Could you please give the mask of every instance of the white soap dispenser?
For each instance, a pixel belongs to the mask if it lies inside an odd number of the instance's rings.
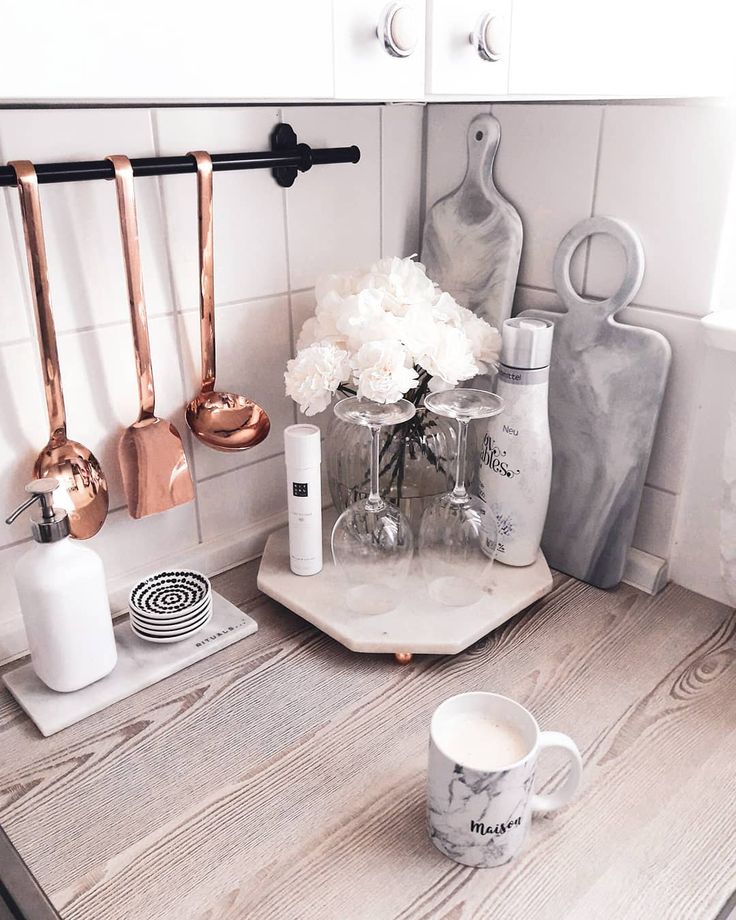
[[[31,518],[32,537],[37,542],[18,561],[15,571],[16,583],[34,671],[47,686],[56,691],[67,692],[77,690],[98,680],[112,671],[118,660],[102,560],[93,550],[69,539],[70,528],[67,512],[52,505],[52,494],[59,484],[54,478],[43,478],[25,486],[31,497],[6,518],[9,525],[26,509],[38,501],[41,505],[41,516]]]
[[[501,359],[495,390],[504,400],[504,412],[489,420],[482,444],[479,469],[479,496],[485,505],[485,514],[496,519],[498,531],[496,558],[499,562],[515,566],[531,565],[537,558],[549,503],[552,463],[552,454],[548,413],[548,381],[554,325],[550,322],[524,316],[506,320],[503,325]],[[495,545],[495,532],[488,548]]]

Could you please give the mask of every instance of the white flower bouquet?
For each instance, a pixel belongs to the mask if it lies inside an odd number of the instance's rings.
[[[288,362],[285,374],[286,394],[299,404],[301,411],[311,417],[327,408],[337,391],[386,404],[405,396],[419,407],[426,392],[451,388],[486,371],[499,359],[500,335],[494,327],[459,304],[427,277],[424,266],[412,257],[381,259],[364,272],[336,274],[320,279],[316,287],[316,314],[305,322],[297,342],[298,355]]]

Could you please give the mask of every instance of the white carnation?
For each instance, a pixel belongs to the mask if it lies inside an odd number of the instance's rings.
[[[407,351],[395,340],[365,342],[354,356],[352,363],[353,373],[357,386],[357,395],[362,398],[385,404],[394,402],[403,397],[417,382],[418,377]]]
[[[465,308],[460,308],[461,328],[469,340],[474,360],[478,366],[480,373],[486,373],[490,366],[496,365],[500,357],[501,337],[497,329],[484,320]]]
[[[366,342],[397,338],[397,318],[384,310],[382,294],[379,290],[365,289],[358,294],[347,297],[343,300],[339,316],[336,322],[338,333],[347,343],[348,351],[355,352]]]
[[[331,343],[319,342],[299,351],[296,357],[288,362],[284,377],[286,394],[299,404],[300,410],[308,416],[314,415],[326,409],[339,386],[349,380],[351,372],[349,353]]]
[[[436,345],[425,354],[419,364],[434,378],[439,378],[432,386],[432,390],[455,386],[460,382],[476,376],[480,370],[474,359],[469,340],[463,330],[446,324],[440,333]],[[442,382],[448,386],[441,386]]]
[[[362,280],[365,287],[380,289],[385,296],[385,309],[398,316],[403,316],[411,305],[423,304],[428,305],[436,300],[438,293],[436,286],[426,275],[425,266],[411,258],[400,259],[395,257],[380,260],[372,266]]]

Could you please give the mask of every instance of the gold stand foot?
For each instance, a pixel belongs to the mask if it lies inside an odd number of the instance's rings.
[[[407,664],[411,662],[413,657],[412,653],[404,652],[395,652],[395,659],[398,663],[403,665]]]

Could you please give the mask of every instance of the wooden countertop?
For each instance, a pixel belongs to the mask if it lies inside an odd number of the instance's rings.
[[[261,920],[466,920],[715,919],[736,887],[736,644],[736,616],[725,607],[672,585],[654,599],[626,586],[607,593],[559,576],[549,597],[455,658],[418,657],[402,668],[392,658],[352,654],[278,606],[257,596],[254,562],[216,579],[216,588],[259,620],[260,633],[49,739],[44,740],[4,689],[0,693],[0,823],[63,918],[78,920],[166,920],[250,918]],[[533,710],[543,728],[566,731],[579,743],[585,762],[584,788],[571,807],[535,822],[523,856],[500,870],[474,870],[455,865],[432,848],[424,827],[424,787],[428,722],[433,708],[448,695],[472,689],[490,689],[515,697]],[[541,776],[543,786],[559,762],[548,762]]]

